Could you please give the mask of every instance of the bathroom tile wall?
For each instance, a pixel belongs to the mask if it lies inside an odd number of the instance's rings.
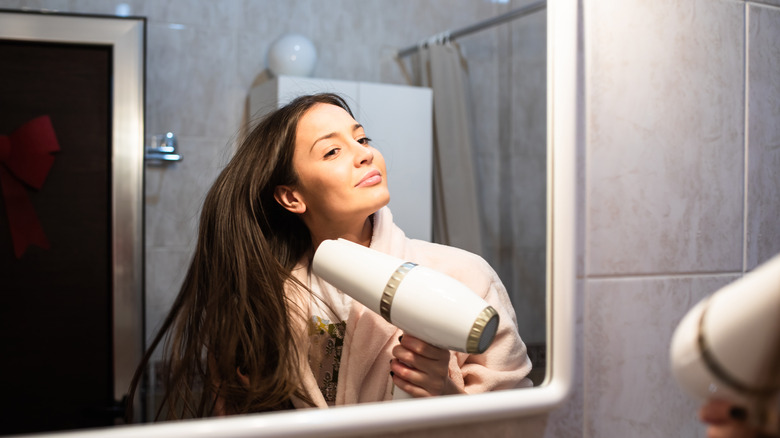
[[[512,22],[507,28],[511,34],[505,43],[505,54],[498,54],[511,62],[498,63],[503,74],[498,90],[499,98],[504,102],[499,107],[498,172],[481,174],[493,176],[492,189],[484,192],[496,194],[497,198],[481,204],[484,212],[491,212],[496,204],[510,210],[510,214],[494,215],[500,219],[497,227],[485,231],[484,235],[493,236],[495,259],[504,264],[493,263],[507,288],[513,295],[521,334],[529,345],[545,343],[545,295],[535,292],[545,290],[546,254],[546,209],[540,206],[546,206],[547,162],[546,133],[546,74],[547,50],[546,41],[537,36],[546,34],[546,10]],[[486,59],[485,65],[496,64]]]
[[[686,7],[670,7],[678,2],[595,2],[589,10],[595,19],[608,11],[622,18],[609,26],[596,26],[590,32],[588,82],[588,216],[590,223],[587,244],[590,253],[586,275],[614,275],[732,271],[741,269],[744,135],[743,5],[736,2],[694,1]],[[623,248],[642,249],[626,253]]]
[[[709,293],[737,278],[736,274],[720,276],[643,278],[597,279],[587,281],[585,313],[587,322],[584,337],[585,392],[584,397],[585,420],[583,437],[606,437],[629,436],[633,437],[704,436],[703,426],[694,419],[699,406],[696,401],[683,395],[670,375],[667,351],[674,328],[687,310]]]
[[[724,0],[601,0],[583,2],[584,11],[586,160],[583,219],[585,223],[583,281],[584,342],[582,400],[575,400],[584,412],[582,432],[567,436],[603,437],[622,436],[648,437],[704,436],[703,426],[695,419],[699,404],[677,388],[669,370],[668,344],[679,320],[694,303],[780,251],[780,132],[778,122],[780,103],[780,4]]]
[[[778,8],[759,4],[749,4],[748,15],[749,27],[748,31],[747,92],[747,177],[747,215],[746,264],[749,269],[777,253],[780,246],[780,238],[777,219],[780,215],[780,206],[778,188],[780,184],[780,114],[780,76],[778,72],[778,61],[780,57],[780,31],[778,19]],[[780,7],[780,0],[772,2]]]

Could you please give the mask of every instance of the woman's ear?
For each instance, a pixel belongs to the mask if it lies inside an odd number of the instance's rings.
[[[281,185],[275,188],[274,195],[275,200],[283,207],[292,213],[301,214],[306,211],[306,205],[300,197],[299,193],[289,186]]]

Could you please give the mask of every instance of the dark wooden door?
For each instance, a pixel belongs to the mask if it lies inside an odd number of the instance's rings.
[[[111,100],[112,55],[110,46],[57,44],[0,40],[0,134],[8,135],[28,121],[48,114],[60,147],[41,190],[25,187],[49,244],[49,250],[30,245],[18,259],[14,252],[6,202],[0,197],[0,434],[46,431],[111,425],[115,421],[108,412],[113,403],[111,203]]]

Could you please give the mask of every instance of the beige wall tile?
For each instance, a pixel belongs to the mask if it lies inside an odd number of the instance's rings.
[[[237,61],[234,31],[219,27],[202,29],[186,25],[181,27],[151,22],[148,27],[147,46],[147,68],[146,109],[147,133],[153,134],[171,131],[180,136],[222,138],[229,138],[236,133],[240,124],[241,102],[247,91],[238,89],[235,82]]]
[[[683,393],[672,377],[668,353],[671,337],[677,325],[686,312],[701,299],[736,278],[736,276],[716,276],[716,277],[589,280],[586,287],[585,304],[584,350],[586,419],[584,429],[586,436],[598,437],[639,436],[643,437],[704,436],[703,428],[696,418],[700,403]]]
[[[214,180],[226,163],[232,153],[231,146],[220,140],[209,140],[190,137],[179,137],[177,150],[182,156],[182,161],[162,166],[146,165],[145,223],[147,248],[166,247],[193,247],[197,239],[197,227],[201,206],[207,192]]]
[[[780,97],[780,15],[780,8],[754,5],[749,7],[748,54],[748,76],[747,80],[748,98],[748,185],[747,189],[748,201],[747,226],[747,268],[751,269],[780,252],[780,226],[777,221],[780,216]]]
[[[125,2],[131,4],[136,3],[137,7],[133,10],[133,14],[148,16],[151,22],[172,23],[195,27],[208,28],[234,29],[238,24],[241,13],[240,8],[241,4],[240,0],[181,0],[147,1],[134,0],[134,2]]]
[[[667,0],[651,2],[634,0],[586,2],[587,121],[588,275],[689,272],[706,272],[741,269],[743,182],[743,22],[743,7],[738,2],[705,0]]]
[[[22,9],[37,10],[44,9],[56,11],[67,11],[69,8],[69,0],[0,0],[0,8],[15,9]]]
[[[765,5],[769,5],[780,6],[780,0],[748,0],[747,3],[753,5],[761,5],[761,4]]]
[[[146,339],[149,343],[157,334],[165,317],[168,313],[175,299],[178,294],[192,256],[191,247],[162,247],[160,248],[149,248],[146,253],[146,316],[145,321]]]

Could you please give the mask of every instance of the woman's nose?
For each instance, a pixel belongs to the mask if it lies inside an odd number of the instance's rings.
[[[355,156],[355,164],[358,165],[369,164],[373,161],[374,157],[373,148],[356,142]]]

